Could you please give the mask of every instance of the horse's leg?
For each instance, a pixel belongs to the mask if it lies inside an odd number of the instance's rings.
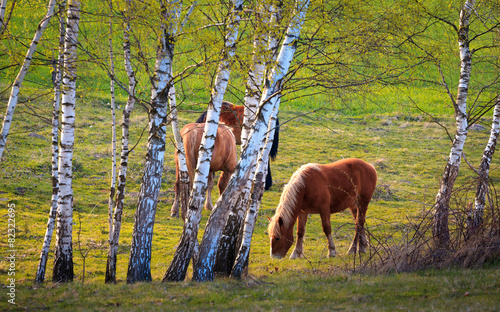
[[[219,191],[219,195],[221,195],[224,191],[227,186],[228,183],[232,174],[233,173],[223,171],[220,176],[219,178],[218,185]]]
[[[368,203],[356,203],[354,208],[350,208],[352,214],[355,222],[355,235],[352,243],[349,249],[348,254],[355,254],[356,252],[363,253],[365,252],[368,245],[368,242],[364,228],[365,218]]]
[[[322,209],[320,209],[320,215],[322,223],[322,227],[328,241],[328,257],[335,257],[336,255],[336,249],[331,235],[331,231],[330,212],[329,205],[328,205]]]
[[[207,189],[205,205],[205,209],[209,210],[210,211],[213,209],[211,195],[212,190],[213,186],[214,177],[215,173],[213,172],[209,172],[208,176],[207,185]]]
[[[180,185],[179,169],[177,157],[177,153],[175,156],[176,170],[176,180],[174,186],[174,202],[171,209],[171,217],[179,217],[179,197]]]
[[[368,241],[364,227],[365,222],[365,218],[369,201],[360,201],[359,206],[358,219],[356,225],[356,230],[359,234],[359,250],[357,250],[361,253],[365,253],[368,246]]]
[[[354,208],[349,208],[353,216],[355,224],[355,232],[353,240],[350,247],[348,251],[348,254],[356,254],[358,246],[359,239],[358,222],[358,210],[357,206]]]
[[[294,259],[298,258],[303,257],[303,245],[305,233],[305,228],[307,221],[308,214],[304,213],[301,212],[298,217],[297,220],[298,220],[297,225],[297,241],[294,250],[290,256],[290,259]]]

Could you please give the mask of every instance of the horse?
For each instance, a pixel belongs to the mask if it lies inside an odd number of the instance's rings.
[[[330,214],[340,212],[349,208],[355,220],[355,235],[348,253],[365,252],[368,242],[364,229],[365,218],[368,206],[376,186],[377,178],[377,173],[374,166],[360,159],[343,159],[326,165],[316,164],[306,164],[299,168],[292,176],[284,189],[274,216],[270,220],[268,231],[270,242],[270,251],[271,257],[278,258],[284,257],[294,241],[293,232],[295,222],[298,221],[297,232],[297,242],[290,259],[298,258],[303,256],[303,245],[306,223],[309,214],[320,214],[323,229],[328,241],[328,257],[334,257],[336,253],[335,246],[331,236]]]
[[[235,105],[226,101],[222,101],[221,111],[219,117],[219,122],[229,127],[233,133],[235,137],[237,145],[241,145],[241,135],[243,124],[244,106]],[[277,119],[275,129],[273,143],[270,151],[269,156],[271,160],[275,160],[278,151],[279,139],[279,119]],[[271,171],[270,167],[270,163],[268,161],[268,168],[265,185],[265,190],[269,190],[273,183]],[[204,123],[207,115],[207,111],[203,112],[196,121],[196,123]]]
[[[213,173],[217,171],[223,171],[218,182],[218,187],[221,195],[225,189],[229,180],[237,165],[237,152],[235,138],[232,132],[229,128],[223,125],[219,125],[212,153],[212,157],[210,165],[210,171],[208,175],[207,190],[205,209],[212,210],[211,191],[213,187]],[[183,127],[181,131],[181,136],[183,140],[189,177],[189,190],[194,180],[195,170],[197,165],[199,149],[203,135],[205,123],[190,123]],[[179,200],[179,191],[180,183],[178,157],[178,153],[176,150],[175,157],[176,171],[175,194],[174,203],[172,207],[172,216],[178,212]],[[185,215],[185,211],[183,211],[183,218]]]

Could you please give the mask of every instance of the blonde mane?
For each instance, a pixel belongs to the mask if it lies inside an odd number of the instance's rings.
[[[280,198],[280,202],[273,217],[270,221],[268,228],[269,236],[281,236],[280,226],[277,220],[281,217],[284,227],[287,228],[294,223],[294,209],[296,205],[297,197],[299,193],[305,185],[304,177],[307,173],[307,171],[314,170],[320,170],[317,164],[307,164],[302,166],[296,171],[294,173],[290,179],[288,184],[285,186]]]

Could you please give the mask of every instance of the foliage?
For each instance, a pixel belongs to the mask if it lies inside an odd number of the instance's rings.
[[[278,159],[272,164],[275,184],[264,196],[254,236],[250,260],[250,278],[237,282],[222,279],[210,284],[158,284],[172,258],[182,229],[182,220],[169,218],[175,170],[173,136],[167,136],[165,167],[153,241],[152,284],[124,285],[135,209],[142,171],[146,140],[142,134],[148,122],[144,109],[138,108],[131,118],[131,145],[137,144],[129,159],[129,174],[117,268],[118,285],[103,285],[108,235],[107,214],[110,144],[108,79],[104,69],[107,50],[98,37],[105,37],[106,3],[91,0],[85,4],[82,48],[96,54],[79,53],[80,60],[74,168],[75,213],[82,215],[81,249],[90,250],[86,260],[86,284],[82,286],[82,259],[78,250],[74,249],[76,282],[68,285],[45,285],[35,289],[32,285],[50,203],[50,130],[51,102],[50,59],[56,56],[57,22],[46,33],[22,92],[24,102],[18,107],[4,158],[0,165],[0,215],[6,215],[6,203],[16,204],[16,239],[17,249],[16,276],[20,307],[70,309],[134,309],[138,304],[153,309],[197,310],[254,308],[287,310],[301,305],[307,310],[357,310],[361,307],[374,310],[482,309],[486,311],[498,309],[498,261],[493,267],[474,270],[455,269],[375,276],[351,274],[360,265],[359,260],[345,254],[354,232],[352,218],[348,212],[332,215],[332,227],[339,256],[334,259],[325,258],[327,250],[318,215],[308,221],[304,260],[270,260],[266,217],[272,217],[284,185],[299,166],[309,162],[327,163],[345,157],[359,157],[376,165],[379,177],[376,195],[368,210],[367,227],[373,237],[392,247],[404,239],[409,221],[417,222],[432,203],[451,143],[445,131],[433,121],[452,128],[452,108],[442,86],[436,63],[440,64],[451,88],[455,88],[458,66],[454,31],[431,21],[422,25],[427,30],[414,38],[425,50],[409,44],[401,50],[386,50],[377,40],[393,45],[406,35],[422,30],[409,13],[417,10],[419,1],[397,1],[378,1],[368,8],[359,3],[329,2],[323,7],[317,2],[304,29],[318,42],[333,38],[315,51],[310,50],[312,41],[302,40],[298,60],[313,60],[308,66],[302,66],[290,82],[280,114],[282,136]],[[202,62],[200,67],[178,84],[182,111],[180,117],[181,126],[194,120],[208,99],[222,38],[225,3],[201,1],[176,44],[175,72],[180,73],[183,67]],[[9,31],[1,39],[0,65],[1,111],[20,60],[45,7],[43,1],[19,1],[23,14],[14,15]],[[138,94],[146,108],[150,88],[148,67],[153,68],[158,25],[156,1],[143,1],[136,9],[134,52],[140,85]],[[242,98],[252,23],[249,15],[241,39],[240,68],[233,74],[227,99],[236,102]],[[498,75],[498,48],[479,51],[473,79],[479,90]],[[489,132],[470,130],[465,152],[472,165],[477,165]],[[454,202],[454,210],[461,210],[475,193],[466,187],[474,183],[476,175],[464,166],[457,183],[464,190]],[[371,79],[388,70],[403,83],[391,79],[379,80],[374,84],[343,89],[335,88],[360,72]],[[352,73],[339,69],[321,82],[317,73],[321,54],[330,56],[332,66],[349,63]],[[436,10],[455,23],[459,1],[433,2],[428,9]],[[499,157],[494,157],[490,174],[494,185],[500,180]],[[420,65],[401,72],[403,63],[415,56]],[[7,219],[1,218],[2,247],[6,241]],[[121,30],[116,26],[115,51],[120,51]],[[321,91],[303,87],[306,80],[316,82]],[[125,94],[118,91],[117,106],[125,105]],[[361,36],[343,39],[342,35],[350,32]],[[486,115],[477,122],[489,126],[489,120]],[[7,264],[2,258],[0,272],[6,273]],[[476,92],[486,99],[495,92]],[[120,24],[120,13],[115,11],[116,25]],[[208,215],[205,211],[201,226],[202,231]],[[124,71],[116,73],[119,78],[126,78]],[[319,14],[329,23],[320,24]],[[370,17],[376,17],[375,24],[368,24]],[[486,101],[478,98],[478,107]],[[423,51],[433,51],[432,58]]]

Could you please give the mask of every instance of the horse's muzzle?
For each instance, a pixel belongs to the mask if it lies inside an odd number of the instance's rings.
[[[270,253],[271,258],[279,259],[283,258],[283,256],[278,254],[274,254]]]

